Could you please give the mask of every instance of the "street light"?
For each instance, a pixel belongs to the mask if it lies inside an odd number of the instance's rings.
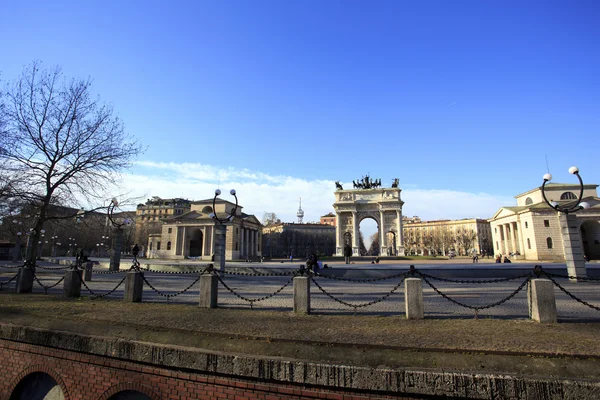
[[[56,257],[56,241],[58,238],[58,236],[54,235],[51,237],[52,241],[52,257]]]
[[[112,271],[120,270],[120,259],[123,240],[123,226],[130,225],[132,221],[128,218],[117,218],[114,216],[114,212],[119,203],[117,199],[113,198],[110,202],[107,212],[107,216],[114,228],[113,246],[111,246],[109,270]],[[103,236],[103,240],[109,241],[109,237],[108,236]]]
[[[209,216],[209,217],[219,223],[215,225],[215,265],[218,265],[218,269],[224,270],[225,266],[225,262],[226,228],[225,224],[230,222],[233,219],[238,207],[238,200],[235,189],[230,189],[230,194],[235,197],[235,206],[231,214],[229,214],[223,219],[219,218],[216,212],[216,199],[221,193],[221,189],[216,189],[214,198],[213,199],[213,210]]]
[[[579,181],[580,187],[580,193],[577,199],[577,201],[571,204],[563,205],[561,206],[558,202],[554,201],[548,201],[545,192],[545,187],[546,183],[552,179],[552,175],[549,173],[544,174],[543,179],[544,181],[542,187],[542,195],[545,202],[551,207],[557,211],[561,212],[565,214],[573,213],[590,207],[589,203],[581,201],[583,194],[583,182],[581,177],[579,174],[579,170],[576,166],[573,166],[569,169],[569,173],[576,175]]]
[[[21,252],[21,238],[22,234],[21,230],[22,226],[22,221],[14,220],[13,219],[13,224],[17,225],[19,230],[15,233],[16,237],[15,246],[13,255],[12,260],[13,262],[17,262],[20,258]]]
[[[547,182],[552,179],[552,175],[549,173],[543,175],[542,195],[545,202],[553,209],[559,212],[559,219],[564,247],[565,259],[567,267],[568,275],[573,277],[571,281],[577,281],[577,278],[586,278],[586,268],[582,245],[575,213],[581,210],[591,207],[587,202],[582,202],[584,186],[578,168],[574,166],[569,169],[569,173],[577,176],[580,186],[579,195],[575,202],[561,205],[556,201],[548,201],[545,191]]]

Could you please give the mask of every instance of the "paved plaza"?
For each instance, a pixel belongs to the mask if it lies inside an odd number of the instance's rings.
[[[332,263],[332,268],[321,271],[336,278],[315,277],[316,284],[311,281],[311,309],[313,314],[332,315],[404,315],[404,286],[401,275],[390,279],[381,279],[407,271],[408,264],[354,264]],[[417,264],[415,268],[429,276],[468,281],[457,283],[428,279],[437,290],[453,300],[469,306],[480,307],[496,303],[502,303],[493,307],[477,310],[478,318],[528,319],[527,285],[526,276],[502,282],[486,282],[495,278],[469,278],[469,270],[473,270],[474,265],[455,262],[447,265]],[[288,312],[293,308],[293,271],[299,268],[300,262],[289,263],[228,263],[227,274],[221,274],[218,291],[218,306],[230,308],[252,308],[266,310]],[[144,283],[143,302],[198,304],[199,296],[198,272],[172,273],[144,271],[145,278],[155,289]],[[425,318],[474,318],[475,310],[463,307],[445,298],[423,281]],[[559,321],[570,322],[584,321],[589,322],[600,321],[600,312],[573,299],[559,289],[555,288],[556,302]],[[600,307],[600,281],[572,282],[564,278],[555,278],[556,282],[577,297],[596,307]],[[103,295],[112,290],[123,280],[127,270],[108,274],[108,269],[94,265],[93,279],[86,284],[97,295]],[[48,287],[59,281],[66,267],[42,262],[35,273],[41,284]],[[15,275],[17,264],[6,263],[0,269],[0,283],[5,291],[14,291],[14,283],[4,284]],[[530,271],[535,264],[508,265],[498,279],[523,275],[523,271]],[[112,299],[122,299],[124,290],[124,283],[105,297]],[[564,275],[564,264],[544,264],[545,269]],[[62,282],[46,290],[48,294],[62,295]],[[38,282],[34,282],[34,293],[44,294],[45,290]],[[92,294],[82,285],[81,295],[92,299]],[[590,265],[590,276],[595,276],[599,265]],[[204,269],[205,263],[188,264],[188,269],[196,265],[198,270]],[[501,302],[520,288],[519,292],[506,301]],[[129,267],[126,259],[121,268]],[[182,270],[180,268],[164,269],[168,271]],[[176,294],[189,287],[183,294]],[[497,267],[490,264],[488,268]]]

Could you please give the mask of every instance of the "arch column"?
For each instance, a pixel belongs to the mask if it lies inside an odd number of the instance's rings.
[[[379,232],[380,240],[380,244],[379,255],[383,255],[386,254],[387,248],[386,243],[386,241],[387,243],[385,231],[386,233],[386,228],[384,225],[384,215],[382,211],[379,212],[380,216],[380,221],[379,226],[380,234]]]
[[[353,247],[353,255],[360,255],[359,242],[359,229],[357,219],[357,213],[356,211],[352,211],[352,217],[353,231],[352,235]]]

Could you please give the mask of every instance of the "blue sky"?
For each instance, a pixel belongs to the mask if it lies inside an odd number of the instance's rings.
[[[576,182],[566,170],[577,164],[585,182],[600,183],[600,169],[597,164],[600,123],[600,3],[596,1],[282,1],[99,1],[5,1],[0,4],[0,78],[13,81],[32,60],[41,60],[46,66],[61,65],[67,77],[93,77],[93,89],[125,122],[127,131],[148,147],[136,166],[124,176],[123,186],[140,196],[208,198],[219,183],[222,189],[237,188],[244,211],[261,216],[264,211],[274,211],[287,221],[295,220],[298,197],[302,196],[306,219],[312,221],[332,210],[334,181],[350,182],[368,173],[388,185],[395,176],[400,179],[406,215],[419,215],[425,219],[475,217],[488,218],[502,205],[514,205],[513,196],[541,184],[547,160],[556,182]]]

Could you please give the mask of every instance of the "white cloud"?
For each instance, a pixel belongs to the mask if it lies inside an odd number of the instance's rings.
[[[260,220],[264,212],[275,212],[282,221],[291,222],[296,220],[299,198],[302,198],[302,207],[305,213],[304,222],[318,221],[320,216],[333,211],[335,185],[334,180],[310,180],[289,176],[276,176],[246,169],[238,170],[233,168],[221,169],[214,166],[192,163],[158,163],[146,161],[136,163],[136,172],[125,175],[122,185],[130,191],[132,196],[150,197],[157,196],[164,198],[181,197],[193,200],[212,198],[218,185],[223,192],[222,199],[234,200],[228,193],[231,188],[236,189],[239,200],[244,212],[256,215]],[[443,190],[428,190],[420,189],[415,185],[408,185],[403,189],[402,196],[404,203],[403,214],[409,216],[418,215],[424,220],[440,219],[481,218],[490,218],[500,206],[514,205],[514,199],[510,197],[498,197],[483,193],[472,193]],[[341,183],[347,188],[352,188],[352,183]]]

